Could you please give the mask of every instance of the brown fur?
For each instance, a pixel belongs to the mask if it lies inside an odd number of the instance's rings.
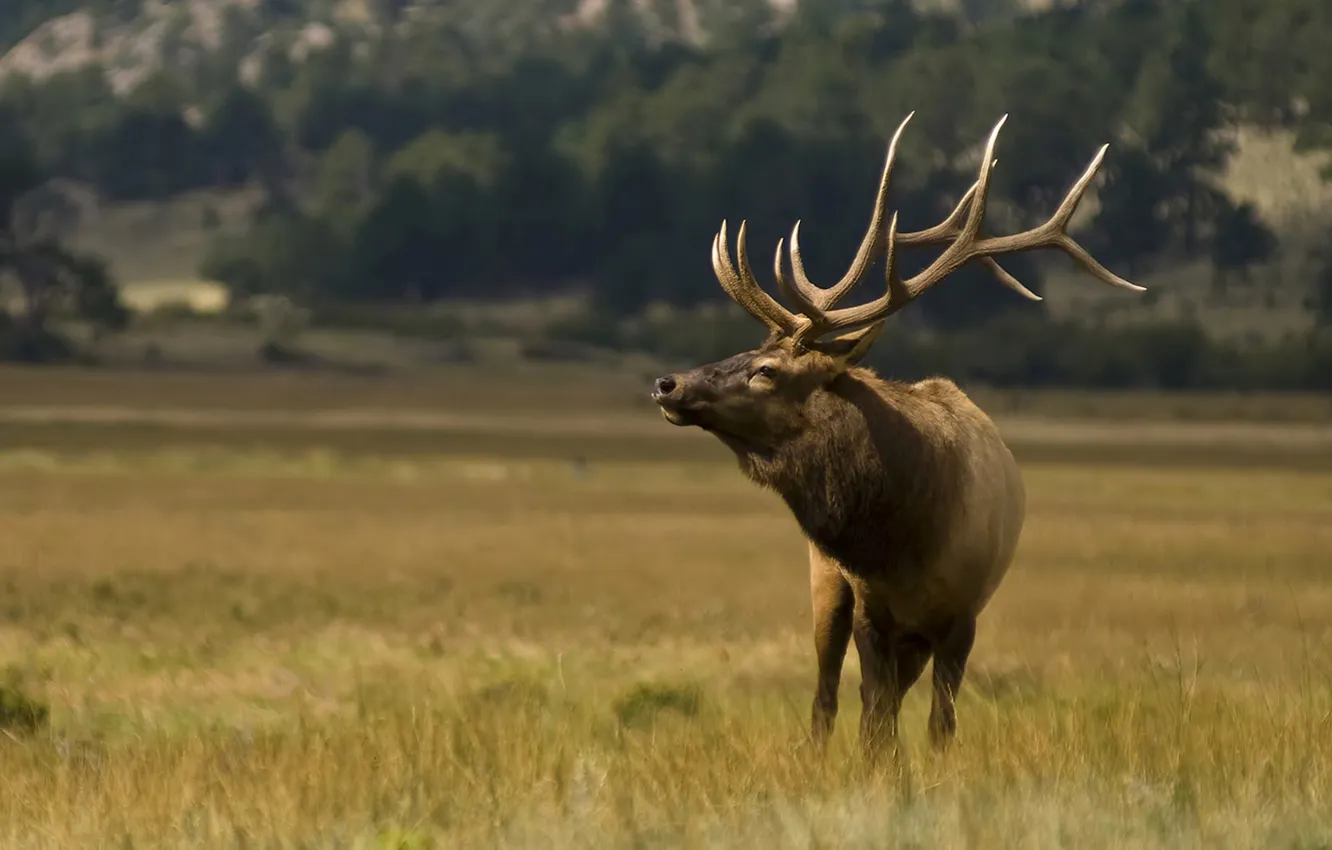
[[[862,742],[872,755],[883,742],[894,741],[901,699],[934,655],[934,693],[929,729],[936,747],[952,739],[956,724],[953,703],[974,638],[976,620],[1009,567],[1023,522],[1025,498],[1017,466],[990,419],[952,381],[936,378],[912,384],[887,381],[856,365],[872,337],[811,350],[777,335],[758,349],[659,380],[655,397],[669,422],[703,427],[733,449],[746,476],[783,497],[809,541],[815,643],[819,672],[812,714],[812,736],[821,750],[835,723],[839,677],[849,640],[855,640],[862,670]]]

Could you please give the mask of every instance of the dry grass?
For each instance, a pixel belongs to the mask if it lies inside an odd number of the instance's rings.
[[[332,429],[294,425],[240,434],[196,423],[62,426],[22,421],[4,426],[0,480],[0,660],[22,678],[5,686],[50,704],[49,728],[0,732],[0,845],[26,848],[139,847],[1325,847],[1330,843],[1332,582],[1332,475],[1259,466],[1151,465],[1131,453],[1097,460],[1029,451],[1030,518],[1016,569],[987,613],[960,706],[960,746],[942,758],[924,746],[925,693],[913,693],[905,714],[910,766],[900,774],[865,776],[855,750],[855,655],[850,656],[833,757],[818,766],[801,750],[813,675],[802,542],[778,500],[751,488],[702,435],[565,435],[545,444],[513,427],[490,436],[367,425],[340,441]],[[72,378],[24,402],[106,404]],[[348,407],[389,407],[393,389],[370,384]],[[230,410],[265,406],[237,390]],[[519,412],[501,405],[486,413],[499,423]]]

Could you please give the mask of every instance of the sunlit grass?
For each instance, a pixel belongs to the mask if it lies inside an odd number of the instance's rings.
[[[1331,840],[1332,671],[1332,475],[1295,470],[1028,460],[1029,519],[1016,566],[986,614],[961,701],[958,747],[941,757],[926,746],[927,689],[912,692],[905,711],[906,766],[870,776],[857,755],[856,655],[849,658],[834,749],[820,765],[803,746],[813,677],[804,544],[779,500],[748,485],[728,459],[683,437],[579,437],[590,461],[512,432],[470,443],[370,429],[340,444],[318,429],[286,428],[284,438],[228,441],[225,429],[57,428],[9,424],[0,458],[0,660],[0,692],[50,707],[49,723],[33,732],[11,722],[0,733],[0,844],[25,848],[132,847],[1323,847]]]

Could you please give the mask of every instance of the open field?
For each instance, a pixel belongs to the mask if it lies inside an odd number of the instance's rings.
[[[1288,424],[1220,422],[1214,400],[1206,422],[1180,423],[1170,404],[1122,398],[1113,421],[1051,418],[1050,411],[1086,411],[1093,400],[1027,400],[1004,420],[1028,477],[1030,517],[1016,567],[985,617],[960,706],[959,746],[942,758],[925,747],[926,689],[911,694],[903,722],[911,760],[902,774],[864,776],[856,752],[856,662],[849,657],[834,751],[822,767],[801,750],[814,677],[803,544],[779,500],[750,486],[707,435],[668,427],[639,400],[640,376],[586,378],[540,369],[495,380],[462,372],[426,381],[298,375],[259,377],[0,371],[0,665],[12,671],[0,680],[0,846],[28,848],[137,847],[1255,847],[1312,848],[1332,846],[1332,439],[1316,398],[1288,402]],[[25,732],[22,695],[50,706],[49,726]]]

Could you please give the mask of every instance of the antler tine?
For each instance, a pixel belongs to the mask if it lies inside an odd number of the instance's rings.
[[[1058,247],[1095,277],[1107,284],[1130,291],[1139,292],[1145,291],[1145,287],[1134,284],[1112,273],[1097,261],[1067,233],[1067,227],[1082,197],[1095,175],[1108,149],[1108,144],[1102,146],[1083,173],[1069,191],[1054,214],[1044,224],[1024,232],[1007,236],[977,239],[974,230],[968,239],[966,233],[948,250],[955,253],[954,262],[1044,247]],[[932,266],[907,283],[915,297],[936,283],[941,277]],[[982,174],[982,181],[989,175]]]
[[[776,264],[778,281],[785,295],[798,305],[804,314],[817,322],[854,287],[859,284],[878,257],[883,237],[888,193],[893,169],[900,141],[906,127],[915,114],[913,110],[901,122],[889,144],[869,225],[850,268],[836,284],[827,288],[818,287],[807,275],[799,247],[800,220],[796,222],[790,235],[790,255],[794,281],[792,286],[781,269],[780,242]]]
[[[885,278],[887,289],[887,300],[890,305],[898,302],[905,303],[909,298],[909,292],[903,285],[900,277],[897,273],[896,260],[896,248],[900,241],[900,236],[898,232],[898,214],[895,212],[891,220],[888,235],[885,271]]]
[[[981,168],[965,222],[956,238],[938,259],[922,272],[911,279],[907,286],[914,299],[927,288],[943,278],[971,258],[967,252],[977,239],[988,200],[988,192],[991,172],[996,161],[993,154],[999,133],[1009,117],[1006,113],[999,119],[988,138],[982,159]]]
[[[955,237],[960,230],[960,224],[964,219],[979,185],[978,182],[971,185],[948,216],[940,223],[924,230],[899,234],[899,244],[912,245],[939,244]]]
[[[742,221],[737,239],[737,252],[740,268],[738,273],[730,260],[727,232],[727,224],[724,219],[712,242],[712,263],[714,272],[719,282],[728,295],[752,315],[768,326],[770,330],[783,334],[790,334],[808,325],[810,320],[800,318],[788,311],[762,290],[753,274],[747,258],[746,241],[747,222]]]
[[[959,205],[941,225],[922,232],[931,239],[942,239],[944,230],[956,230],[955,239],[931,265],[908,281],[892,280],[897,275],[893,266],[889,268],[889,292],[873,301],[850,308],[826,312],[819,323],[823,331],[837,330],[886,317],[900,310],[925,290],[971,259],[966,253],[971,244],[975,242],[985,210],[990,170],[994,162],[993,151],[999,133],[1008,116],[1004,115],[992,130],[985,149],[979,178],[968,193],[966,222],[958,230],[954,222],[964,204]],[[916,238],[923,238],[918,234],[910,234]],[[897,298],[891,297],[894,292],[899,293]]]
[[[897,298],[884,297],[863,306],[825,312],[819,324],[822,333],[891,316],[973,258],[993,263],[993,256],[1042,247],[1058,247],[1102,282],[1134,292],[1145,291],[1145,287],[1134,284],[1112,273],[1097,261],[1066,232],[1067,225],[1108,150],[1108,145],[1103,145],[1052,216],[1044,224],[1022,233],[999,237],[979,238],[979,232],[986,205],[990,174],[994,162],[993,151],[999,133],[1008,116],[1006,114],[994,127],[987,143],[979,177],[963,202],[969,204],[965,224],[954,231],[961,204],[944,223],[928,230],[905,235],[916,240],[943,240],[945,230],[953,231],[956,240],[926,269],[906,281],[897,284],[905,294]],[[1000,280],[1031,297],[1036,297],[1000,268]],[[999,268],[995,262],[991,270]]]
[[[811,336],[832,331],[844,331],[849,328],[881,321],[911,301],[913,297],[899,276],[896,264],[896,248],[899,243],[898,227],[898,215],[894,213],[890,222],[887,233],[886,264],[885,273],[886,291],[873,301],[828,313],[826,319],[797,334],[797,342],[802,343]]]
[[[965,216],[970,202],[974,196],[979,184],[974,182],[949,215],[943,222],[924,230],[901,234],[897,237],[900,245],[932,245],[945,243],[959,235],[961,231],[959,224]],[[1041,301],[1041,297],[1030,290],[991,257],[982,257],[979,262],[1004,285],[1030,300]],[[998,164],[996,159],[991,166]]]
[[[1090,184],[1108,149],[1109,144],[1104,144],[1082,175],[1070,190],[1053,216],[1043,225],[1025,233],[985,240],[976,248],[990,254],[1022,250],[1033,247],[1055,246],[1060,248],[1095,277],[1108,284],[1134,292],[1143,292],[1146,288],[1132,283],[1112,273],[1096,260],[1067,233],[1067,227],[1086,189]]]
[[[774,254],[773,265],[773,271],[779,289],[787,299],[798,305],[804,305],[801,295],[793,286],[785,274],[783,263],[783,256],[784,238],[779,237]]]

